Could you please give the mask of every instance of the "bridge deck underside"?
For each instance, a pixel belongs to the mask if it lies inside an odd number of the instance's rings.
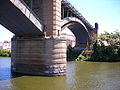
[[[36,24],[34,24],[21,12],[22,11],[18,9],[13,3],[8,0],[1,0],[0,3],[0,24],[4,26],[6,28],[13,33],[18,36],[28,36],[26,35],[31,36],[41,35],[42,33],[43,32],[39,30],[35,25]]]
[[[82,25],[78,23],[74,23],[73,25],[68,26],[68,28],[72,31],[76,38],[76,43],[80,44],[81,43],[86,43],[90,41],[90,38],[88,33]]]

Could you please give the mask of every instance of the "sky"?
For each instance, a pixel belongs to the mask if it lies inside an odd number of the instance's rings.
[[[104,31],[110,32],[114,32],[116,30],[120,31],[120,0],[68,0],[81,14],[85,17],[90,24],[94,26],[94,23],[98,22],[97,23],[99,24],[99,28],[98,33],[104,33]],[[10,41],[12,36],[13,36],[13,34],[2,26],[0,24],[0,42],[6,40]]]
[[[88,22],[94,26],[94,24],[96,21],[99,25],[99,29],[98,31],[99,33],[103,33],[105,31],[110,32],[114,32],[116,30],[120,31],[120,0],[69,0],[69,1],[82,15],[86,18]]]

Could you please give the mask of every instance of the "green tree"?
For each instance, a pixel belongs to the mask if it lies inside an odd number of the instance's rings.
[[[100,35],[98,38],[98,39],[93,45],[93,51],[94,51],[91,57],[91,60],[98,61],[109,61],[107,62],[112,61],[120,61],[120,32],[116,31],[114,33],[110,33],[106,32],[105,33]],[[105,43],[106,41],[107,45],[106,47]]]
[[[119,46],[120,44],[120,32],[118,31],[114,31],[114,33],[110,33],[106,32],[105,33],[100,35],[99,38],[99,40],[104,41],[105,41],[109,44],[107,45],[114,46]]]
[[[7,49],[0,49],[0,56],[6,57],[10,57],[11,55],[11,50]]]

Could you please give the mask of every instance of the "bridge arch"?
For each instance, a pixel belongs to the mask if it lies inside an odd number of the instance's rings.
[[[86,26],[85,26],[81,20],[75,17],[67,17],[63,19],[62,20],[62,28],[68,24],[72,22],[76,22],[79,23],[84,26],[85,29],[87,30]]]
[[[62,31],[66,29],[64,28],[66,28],[70,29],[73,34],[75,35],[76,39],[76,43],[75,47],[80,48],[85,48],[86,47],[89,42],[90,44],[90,35],[87,28],[86,27],[82,22],[81,20],[75,17],[67,17],[63,19],[62,20],[62,28],[61,26]]]

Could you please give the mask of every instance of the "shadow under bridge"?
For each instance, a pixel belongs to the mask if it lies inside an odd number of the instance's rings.
[[[74,17],[66,17],[68,18],[64,18],[62,21],[62,30],[65,30],[65,28],[69,28],[75,36],[76,38],[76,46],[80,46],[80,44],[84,44],[87,45],[85,44],[90,43],[90,35],[88,30],[84,24],[78,19]]]

